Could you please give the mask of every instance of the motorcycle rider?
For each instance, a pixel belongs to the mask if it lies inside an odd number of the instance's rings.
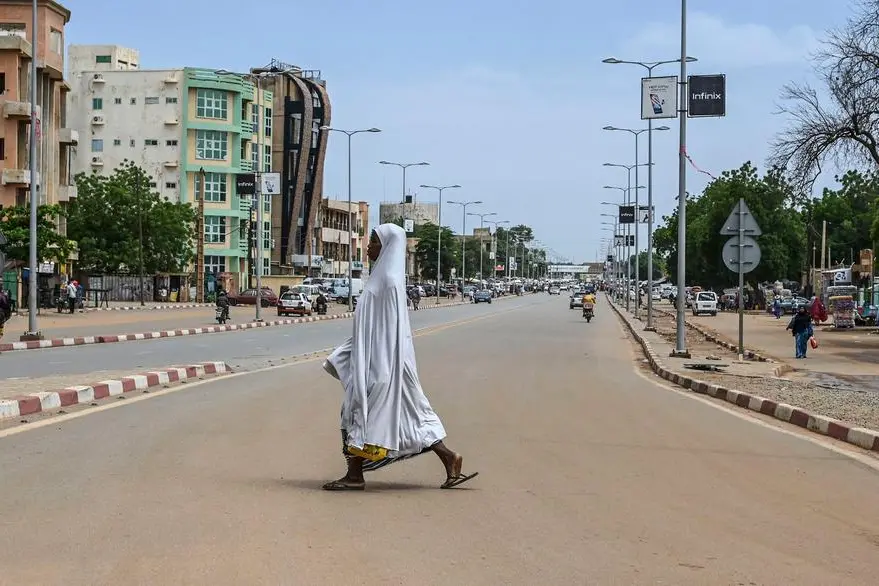
[[[593,316],[595,313],[596,298],[594,294],[591,290],[586,290],[583,296],[582,301],[583,307],[585,313],[587,304],[591,304],[592,306]]]
[[[327,310],[327,300],[322,291],[320,291],[315,301],[315,308],[318,314],[325,314]]]
[[[229,320],[229,309],[230,305],[227,292],[221,287],[218,291],[216,301],[216,305],[218,308],[222,308],[223,312],[222,314],[224,319]]]

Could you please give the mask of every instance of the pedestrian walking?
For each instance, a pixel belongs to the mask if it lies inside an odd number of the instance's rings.
[[[780,319],[783,313],[780,300],[777,296],[773,301],[772,310],[774,315],[776,319]]]
[[[7,291],[0,287],[0,338],[2,338],[4,333],[4,325],[11,316],[11,298]]]
[[[66,289],[66,293],[69,311],[72,315],[75,311],[77,299],[77,287],[75,281],[71,280],[67,283]]]
[[[812,317],[805,306],[801,306],[795,315],[791,320],[786,329],[791,330],[795,340],[795,357],[798,359],[805,359],[809,345],[809,341],[813,334],[812,321]]]
[[[359,491],[365,488],[364,472],[374,471],[392,463],[432,451],[438,456],[445,468],[446,479],[440,488],[452,488],[478,475],[462,473],[463,458],[443,444],[447,433],[424,393],[418,376],[409,315],[406,309],[405,267],[406,253],[406,233],[397,224],[381,224],[372,232],[366,253],[372,265],[371,273],[356,309],[353,322],[353,336],[333,352],[324,364],[324,369],[341,382],[345,392],[341,413],[342,450],[347,462],[347,473],[341,478],[324,485],[322,489],[332,491]]]

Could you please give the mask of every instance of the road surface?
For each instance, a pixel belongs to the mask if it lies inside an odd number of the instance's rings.
[[[338,319],[311,323],[161,339],[0,353],[0,378],[43,377],[61,374],[82,375],[100,370],[128,370],[139,372],[146,369],[210,361],[223,361],[237,368],[252,368],[295,355],[321,350],[337,344],[351,334],[352,323],[350,319]],[[472,316],[501,311],[530,302],[530,296],[518,298],[505,298],[491,304],[463,305],[410,312],[413,328],[432,326]],[[89,381],[73,380],[78,383]]]
[[[778,585],[875,584],[879,549],[879,473],[867,463],[655,384],[638,373],[629,343],[604,301],[589,325],[561,299],[539,296],[456,314],[472,321],[439,325],[415,338],[422,382],[450,434],[447,444],[465,455],[465,468],[482,474],[458,491],[437,490],[443,476],[439,462],[431,454],[375,472],[365,493],[325,493],[318,486],[343,472],[338,423],[341,390],[316,361],[222,379],[64,420],[0,438],[0,524],[0,580],[3,584],[80,585],[403,584],[424,585],[493,584],[755,584]],[[295,353],[295,341],[281,338],[289,353]],[[427,311],[419,321],[445,319]]]

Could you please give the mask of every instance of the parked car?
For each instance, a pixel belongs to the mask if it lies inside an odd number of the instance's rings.
[[[492,303],[492,294],[490,290],[485,289],[481,289],[474,292],[473,297],[473,303],[486,302],[490,304]]]
[[[236,294],[233,293],[228,295],[230,305],[256,305],[257,295],[257,289],[248,289]],[[262,307],[267,307],[276,306],[278,302],[278,297],[270,287],[263,287],[260,295]]]
[[[281,295],[277,305],[277,312],[278,316],[292,315],[311,315],[313,310],[313,305],[305,293],[288,291]]]
[[[548,293],[551,295],[560,295],[560,288],[556,286],[551,286],[549,289]]]
[[[699,315],[703,313],[707,313],[713,316],[717,316],[718,306],[718,297],[714,292],[708,291],[703,291],[695,294],[692,306],[692,312],[694,316]]]

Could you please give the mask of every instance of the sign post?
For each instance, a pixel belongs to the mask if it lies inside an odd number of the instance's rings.
[[[761,250],[754,236],[759,236],[763,233],[742,197],[732,211],[724,224],[720,234],[732,236],[725,244],[723,250],[723,260],[728,269],[738,272],[738,357],[740,361],[744,359],[744,275],[752,271],[759,265],[761,257]]]

